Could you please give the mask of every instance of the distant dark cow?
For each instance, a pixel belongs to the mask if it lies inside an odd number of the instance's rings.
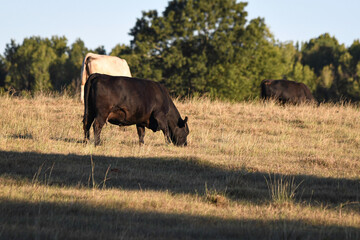
[[[100,134],[103,126],[107,121],[113,124],[121,126],[127,126],[136,124],[140,144],[144,144],[145,126],[155,132],[161,130],[164,134],[166,142],[179,146],[187,146],[187,137],[189,131],[187,122],[188,118],[182,119],[167,90],[164,86],[156,82],[149,80],[120,76],[113,76],[95,73],[91,75],[86,82],[85,87],[85,107],[83,125],[85,136],[85,140],[89,140],[89,130],[93,122],[95,141],[95,146],[100,143]]]
[[[278,100],[283,104],[287,103],[291,103],[296,104],[308,102],[316,102],[310,91],[308,87],[303,83],[293,81],[285,80],[272,80],[266,79],[261,82],[261,98],[266,99],[272,98]]]

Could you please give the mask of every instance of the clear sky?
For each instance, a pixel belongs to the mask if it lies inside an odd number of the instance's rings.
[[[131,39],[128,33],[134,26],[137,18],[141,18],[143,11],[156,9],[160,15],[165,9],[169,0],[88,0],[64,0],[60,1],[44,0],[0,0],[0,54],[4,53],[5,46],[13,39],[20,45],[24,38],[32,36],[49,37],[56,35],[67,37],[69,46],[78,38],[83,39],[86,47],[94,49],[102,44],[109,53],[116,44],[129,44]],[[344,43],[348,48],[354,40],[360,38],[360,0],[249,0],[246,9],[248,13],[248,20],[259,16],[265,18],[265,22],[278,41],[283,41],[305,42],[322,34],[328,32],[331,36],[335,36],[340,43]]]

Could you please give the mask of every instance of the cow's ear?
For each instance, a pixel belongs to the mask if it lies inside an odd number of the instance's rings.
[[[178,127],[182,128],[185,127],[186,123],[188,119],[186,116],[184,120],[182,120],[181,116],[178,120]]]

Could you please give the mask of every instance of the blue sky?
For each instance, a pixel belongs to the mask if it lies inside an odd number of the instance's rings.
[[[135,24],[137,18],[141,18],[143,11],[155,9],[161,14],[167,5],[169,0],[104,0],[100,1],[86,0],[64,0],[60,1],[44,0],[0,0],[0,54],[4,53],[5,46],[13,39],[21,44],[24,38],[32,36],[49,37],[56,35],[67,37],[69,46],[78,38],[82,39],[87,47],[93,49],[101,45],[109,52],[117,44],[129,44],[131,38],[128,34],[130,30]],[[248,20],[259,16],[265,18],[265,22],[277,40],[283,42],[288,41],[303,42],[327,32],[336,37],[340,43],[344,43],[348,48],[354,40],[360,38],[360,1],[354,0],[249,0],[246,10],[248,14]]]

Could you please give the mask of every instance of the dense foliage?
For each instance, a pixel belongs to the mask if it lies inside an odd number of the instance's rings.
[[[130,33],[133,38],[130,45],[116,45],[109,54],[123,58],[128,61],[133,76],[161,81],[177,96],[207,95],[213,98],[226,99],[239,101],[258,97],[260,81],[266,78],[278,79],[285,78],[306,83],[319,101],[347,99],[354,101],[360,100],[360,43],[357,39],[348,49],[327,33],[301,44],[289,42],[285,43],[276,41],[262,18],[247,20],[246,3],[233,0],[172,0],[161,15],[156,11],[143,12],[142,17],[137,20]],[[66,37],[53,36],[51,39],[38,37],[25,38],[22,44],[18,44],[13,41],[6,45],[5,53],[0,59],[0,87],[6,90],[13,89],[17,91],[27,90],[31,92],[52,90],[59,91],[67,90],[74,93],[78,92],[80,81],[80,68],[85,54],[90,51],[105,54],[103,45],[93,50],[86,48],[84,42],[79,39],[69,47]]]

